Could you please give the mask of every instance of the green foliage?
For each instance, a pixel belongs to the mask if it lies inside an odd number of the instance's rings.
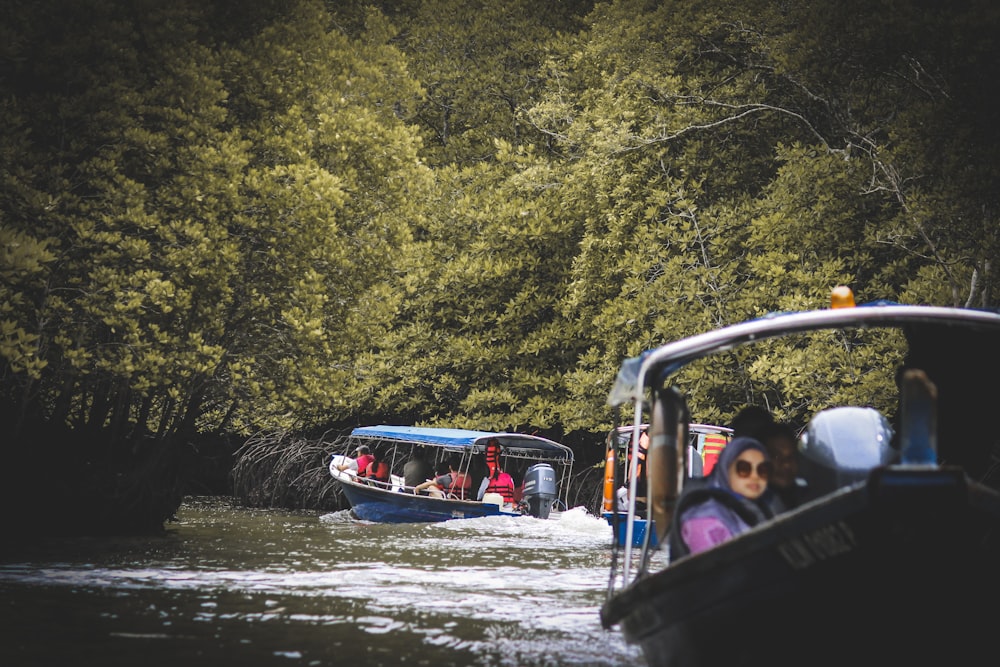
[[[500,179],[496,170],[481,164],[472,168],[440,170],[439,193],[417,244],[400,261],[400,293],[394,328],[367,362],[372,369],[365,395],[372,397],[363,410],[371,413],[411,415],[426,422],[495,428],[529,427],[556,428],[550,411],[539,411],[526,400],[539,393],[554,398],[564,364],[548,358],[551,368],[539,364],[557,332],[552,319],[561,294],[554,287],[572,258],[572,238],[550,223],[553,201],[537,194],[541,173],[521,172],[519,178]],[[501,144],[499,156],[511,174],[534,158],[527,154],[515,154]]]
[[[905,72],[906,67],[957,62],[954,40],[929,40],[931,28],[945,18],[948,26],[965,23],[965,9],[946,16],[909,7],[904,16],[866,2],[778,9],[770,3],[701,3],[696,11],[685,4],[615,2],[594,10],[585,46],[550,65],[561,83],[529,113],[563,141],[563,153],[578,158],[565,164],[562,212],[586,222],[563,311],[575,321],[576,338],[591,341],[572,372],[569,411],[580,415],[599,398],[593,387],[609,385],[620,359],[669,340],[769,312],[823,306],[833,285],[850,284],[862,301],[883,298],[960,305],[958,284],[972,285],[969,295],[981,300],[992,273],[938,216],[944,202],[985,202],[980,196],[965,197],[942,172],[897,150],[897,130],[925,148],[927,134],[900,109],[917,111],[927,127],[928,114],[948,113],[951,78],[944,69]],[[724,420],[746,402],[764,403],[797,420],[833,397],[883,406],[886,384],[825,371],[808,348],[781,350],[760,360],[737,358],[738,367],[681,376],[698,418]],[[815,373],[823,398],[804,403],[782,369],[786,357]],[[948,131],[952,146],[930,142],[957,159],[970,136]],[[995,169],[995,157],[963,162],[984,175]],[[886,363],[899,357],[878,347],[868,363]],[[993,233],[981,228],[962,238],[986,239],[992,249]],[[984,41],[970,49],[983,65]],[[565,81],[581,94],[567,97]]]
[[[419,2],[384,3],[400,26],[399,46],[406,52],[411,72],[423,83],[424,93],[406,105],[406,118],[421,128],[427,147],[425,154],[429,164],[437,166],[452,163],[465,165],[493,157],[495,139],[517,144],[536,142],[543,138],[519,116],[521,110],[532,105],[546,82],[536,72],[540,64],[566,32],[576,32],[581,17],[590,6],[590,2],[512,0],[507,2],[435,0],[423,0]]]
[[[47,240],[39,241],[26,233],[6,228],[0,224],[0,358],[4,359],[11,376],[23,382],[40,379],[47,362],[39,353],[39,336],[26,327],[32,313],[31,300],[45,289],[40,279],[44,272],[45,266],[56,257],[48,249]]]
[[[309,424],[329,416],[340,369],[351,359],[359,337],[344,326],[386,270],[384,258],[409,237],[407,210],[430,181],[418,158],[419,139],[396,119],[387,89],[412,95],[399,52],[385,44],[384,26],[376,25],[382,40],[349,39],[335,30],[319,2],[302,1],[272,13],[261,12],[232,35],[208,31],[213,7],[140,8],[99,1],[58,18],[40,7],[20,53],[5,64],[9,121],[0,146],[12,159],[5,173],[4,242],[27,250],[9,260],[9,273],[36,256],[33,273],[3,284],[20,311],[4,330],[5,400],[23,405],[26,415],[100,427],[120,425],[160,433],[199,430],[247,432],[264,424]],[[17,378],[38,375],[38,363],[50,370],[30,386]],[[28,302],[29,278],[46,289]],[[37,349],[33,368],[26,360],[33,343]],[[41,262],[47,248],[57,261]]]

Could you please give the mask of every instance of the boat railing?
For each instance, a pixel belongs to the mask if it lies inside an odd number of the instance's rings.
[[[391,481],[387,482],[380,480],[363,477],[357,477],[355,481],[386,490],[388,490],[412,493],[414,487],[408,487],[397,481]]]
[[[384,490],[396,492],[413,494],[415,487],[406,485],[399,480],[391,480],[387,482],[380,480],[363,477],[355,477],[354,482],[379,488]],[[453,497],[449,494],[449,498]]]
[[[354,477],[354,482],[383,489],[384,490],[402,493],[413,494],[415,487],[406,485],[398,480],[387,482],[374,479],[369,479],[362,477]],[[444,494],[444,499],[457,500],[472,500],[472,498],[463,498],[453,493]],[[565,509],[566,505],[565,501],[557,498],[557,502]]]

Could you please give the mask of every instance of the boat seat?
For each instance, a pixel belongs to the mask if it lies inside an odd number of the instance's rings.
[[[395,492],[405,492],[405,482],[403,477],[399,475],[392,474],[390,477],[391,485],[391,490]]]
[[[485,504],[494,504],[503,507],[504,503],[504,499],[502,495],[498,493],[493,492],[489,493],[485,493],[481,501]]]

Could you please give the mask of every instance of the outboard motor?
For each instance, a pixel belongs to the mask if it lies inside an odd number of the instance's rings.
[[[534,517],[547,520],[553,503],[557,497],[556,477],[554,470],[549,464],[539,463],[531,466],[525,473],[523,487],[523,500],[527,505],[529,514]]]
[[[874,468],[895,462],[898,458],[898,453],[891,445],[893,430],[886,418],[873,408],[859,407],[837,407],[824,410],[814,415],[800,439],[800,476],[807,481],[811,498],[829,493],[841,487],[865,480]]]

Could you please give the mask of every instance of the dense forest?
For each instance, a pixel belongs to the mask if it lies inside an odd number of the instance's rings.
[[[770,312],[824,306],[834,285],[849,284],[860,300],[997,308],[999,124],[996,119],[1000,6],[986,0],[648,1],[238,0],[7,0],[0,9],[0,409],[4,425],[2,499],[8,526],[32,527],[44,517],[46,530],[148,530],[167,522],[199,467],[215,456],[225,462],[254,433],[288,433],[290,443],[360,424],[381,422],[537,431],[574,445],[582,465],[597,461],[613,416],[605,400],[621,360],[662,342]],[[789,367],[807,367],[827,394],[890,411],[883,386],[865,380],[864,367],[880,364],[879,349],[859,350],[850,374],[805,350],[790,349],[691,379],[688,403],[701,422],[725,423],[746,403],[766,404],[780,418],[800,423],[816,408],[789,383]],[[322,451],[301,463],[322,470]]]

